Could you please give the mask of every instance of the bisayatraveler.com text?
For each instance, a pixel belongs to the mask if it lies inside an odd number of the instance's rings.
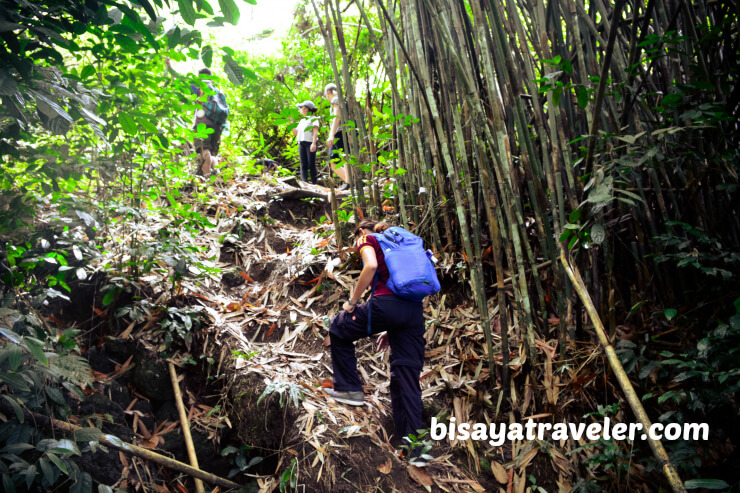
[[[612,423],[608,416],[603,422],[581,423],[545,423],[528,420],[524,423],[457,423],[454,417],[450,418],[449,423],[439,422],[434,416],[432,420],[430,438],[434,440],[442,440],[446,438],[463,441],[470,439],[478,441],[486,441],[492,446],[501,446],[505,441],[524,440],[543,440],[547,438],[554,440],[565,440],[571,438],[577,441],[583,438],[594,442],[600,439],[611,440],[646,440],[650,438],[654,440],[707,440],[709,436],[709,426],[705,423],[669,424],[655,423],[647,430],[639,423]]]

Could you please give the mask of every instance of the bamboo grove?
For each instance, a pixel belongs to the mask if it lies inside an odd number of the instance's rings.
[[[344,90],[349,124],[357,128],[350,139],[357,207],[376,215],[381,211],[376,172],[378,146],[390,147],[397,159],[392,165],[408,172],[397,175],[398,211],[403,224],[424,232],[439,252],[452,249],[462,252],[486,337],[491,367],[494,353],[502,353],[502,385],[508,386],[507,329],[512,326],[523,342],[532,370],[537,366],[536,340],[548,336],[547,313],[557,315],[561,356],[583,326],[582,308],[557,258],[566,249],[585,276],[588,289],[611,337],[617,332],[618,320],[643,299],[664,307],[690,302],[698,275],[686,269],[668,269],[663,261],[667,236],[688,240],[698,230],[719,241],[730,251],[738,250],[737,202],[732,199],[737,182],[738,50],[737,3],[720,1],[587,1],[401,0],[397,2],[353,2],[372,39],[391,89],[393,115],[414,115],[414,120],[395,118],[389,142],[375,142],[371,96],[360,102],[355,95],[357,64],[341,15],[352,6],[337,0],[312,0],[338,86]],[[700,264],[720,281],[731,276],[734,265],[720,269]],[[500,346],[491,338],[492,316],[500,323]],[[364,197],[361,179],[371,182],[370,197]],[[370,19],[377,15],[380,29]]]

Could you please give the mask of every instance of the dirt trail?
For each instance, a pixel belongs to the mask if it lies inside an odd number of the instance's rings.
[[[536,473],[541,485],[565,484],[572,471],[567,460],[546,459],[534,443],[516,442],[489,449],[474,446],[472,442],[434,441],[433,460],[424,470],[409,467],[395,452],[403,443],[395,434],[390,408],[388,354],[377,354],[372,340],[357,342],[359,368],[366,390],[366,406],[353,409],[337,403],[322,390],[331,380],[331,360],[324,318],[338,312],[360,269],[352,250],[337,251],[326,188],[300,184],[295,180],[262,176],[210,188],[205,204],[185,195],[181,200],[214,225],[204,234],[183,236],[199,254],[200,263],[179,265],[140,276],[137,295],[120,298],[114,306],[103,307],[93,281],[74,304],[88,312],[93,299],[92,325],[105,327],[86,354],[96,372],[98,389],[79,414],[103,417],[103,431],[187,462],[164,355],[177,366],[202,469],[247,485],[255,491],[362,491],[491,491],[514,486],[514,491],[525,491],[527,473]],[[460,260],[444,252],[437,266],[444,291],[425,301],[427,353],[421,379],[425,422],[455,417],[458,422],[491,422],[512,419],[495,413],[496,396],[490,395],[480,322],[456,270]],[[94,480],[126,489],[146,484],[190,484],[190,478],[145,470],[135,461],[98,453],[91,458],[98,467]],[[139,228],[142,244],[172,227],[171,219],[151,213],[146,228]],[[165,322],[179,318],[201,321],[188,329],[193,337],[163,339]],[[149,315],[137,319],[131,314],[101,320],[102,309],[109,314],[131,304]],[[173,284],[171,273],[177,270],[191,272]],[[527,411],[533,394],[525,393],[522,413]],[[549,382],[556,405],[557,377]],[[516,377],[525,361],[510,365]],[[504,469],[516,459],[516,475]],[[512,349],[509,359],[516,362],[520,354]],[[542,353],[555,352],[543,341]],[[200,185],[191,194],[204,193]]]
[[[364,381],[367,405],[354,409],[336,403],[321,390],[332,380],[328,333],[322,319],[335,314],[348,294],[358,271],[350,251],[336,251],[333,226],[325,219],[331,217],[326,188],[303,184],[301,188],[268,179],[233,184],[207,211],[218,219],[217,234],[233,234],[221,244],[218,267],[223,271],[221,286],[198,292],[196,301],[206,309],[214,339],[205,348],[229,370],[227,388],[229,417],[240,442],[251,447],[251,454],[262,457],[258,482],[262,490],[269,491],[294,476],[294,483],[312,491],[364,491],[379,488],[383,491],[423,491],[422,483],[447,490],[472,489],[482,492],[484,488],[455,467],[446,445],[432,451],[436,458],[425,471],[407,469],[407,464],[394,452],[402,442],[394,434],[390,408],[388,354],[376,354],[373,340],[358,342],[359,369]],[[443,388],[473,384],[446,375],[440,363],[437,370],[425,367],[423,391],[428,405],[426,420],[442,409],[435,399]],[[427,317],[438,321],[429,325],[428,339],[435,339],[439,328],[449,337],[439,318],[445,302],[441,297],[437,310],[427,305]],[[432,352],[437,363],[447,358],[439,350]]]

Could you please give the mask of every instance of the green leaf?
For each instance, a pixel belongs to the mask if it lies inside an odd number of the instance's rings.
[[[50,453],[45,454],[65,475],[69,475],[67,467],[65,463],[58,457],[54,454]]]
[[[44,458],[40,458],[39,462],[42,472],[47,483],[51,485],[54,483],[55,477],[54,472],[48,460]]]
[[[109,305],[114,301],[116,294],[114,290],[112,290],[107,292],[103,298],[102,303],[105,307]]]
[[[11,330],[6,328],[0,327],[0,333],[9,339],[14,343],[16,344],[20,344],[22,339],[17,333]]]
[[[86,65],[82,70],[80,74],[80,78],[82,79],[86,79],[90,77],[96,73],[96,68],[92,65]]]
[[[685,482],[684,486],[687,490],[692,489],[699,489],[701,488],[713,490],[724,490],[729,488],[729,484],[724,481],[715,479],[693,479]]]
[[[72,485],[72,488],[70,489],[70,493],[92,493],[93,482],[90,474],[86,472],[82,472],[78,477],[76,483]]]
[[[225,65],[224,69],[230,82],[237,86],[241,86],[244,82],[244,77],[243,73],[242,68],[230,55],[227,54],[223,56],[223,60]]]
[[[559,106],[562,95],[562,89],[563,88],[559,87],[553,91],[553,104],[555,107]]]
[[[118,121],[125,133],[131,135],[135,135],[138,131],[138,127],[135,120],[128,114],[124,112],[118,114]]]
[[[223,15],[227,22],[232,23],[230,24],[235,25],[239,22],[240,13],[238,8],[233,0],[219,0],[219,6]]]
[[[47,386],[44,389],[45,393],[56,403],[62,406],[66,405],[66,401],[65,401],[62,393],[57,387]]]
[[[29,450],[33,450],[37,447],[27,443],[17,443],[15,444],[8,445],[0,449],[0,453],[7,454],[19,454]]]
[[[206,67],[211,67],[213,54],[213,50],[211,46],[209,45],[205,45],[201,50],[201,58],[203,62]]]
[[[97,428],[93,427],[87,427],[81,429],[74,432],[74,437],[75,441],[80,442],[96,442],[100,440],[103,435],[102,431]]]
[[[22,361],[23,353],[21,349],[18,345],[13,345],[8,348],[8,359],[10,370],[14,372],[18,370]]]
[[[197,17],[193,4],[193,0],[177,0],[178,5],[180,13],[184,21],[189,25],[193,26]]]
[[[12,479],[9,474],[3,474],[2,479],[3,486],[6,493],[15,493],[16,491],[14,483]]]
[[[669,308],[664,310],[664,314],[665,316],[669,321],[673,319],[677,314],[677,309],[673,308]]]
[[[44,352],[42,345],[37,342],[33,339],[29,338],[25,338],[24,342],[29,351],[36,359],[46,367],[48,367],[49,363],[47,358]]]
[[[2,396],[13,408],[17,418],[20,423],[24,423],[25,416],[21,407],[16,400],[12,397],[8,395],[4,395]]]
[[[580,108],[585,109],[588,105],[588,94],[587,89],[583,86],[577,86],[576,92],[577,96],[577,103]]]

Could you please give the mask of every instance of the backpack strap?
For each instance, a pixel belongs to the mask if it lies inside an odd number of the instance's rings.
[[[376,269],[373,280],[370,300],[368,305],[367,330],[368,336],[372,334],[371,323],[372,308],[375,290],[378,278],[378,273]]]

